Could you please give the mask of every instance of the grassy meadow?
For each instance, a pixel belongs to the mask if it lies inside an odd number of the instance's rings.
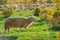
[[[17,28],[11,28],[9,34],[8,31],[5,35],[4,28],[4,23],[6,19],[7,18],[3,18],[3,14],[2,16],[0,16],[0,37],[17,37],[17,39],[15,40],[56,40],[56,32],[58,32],[59,34],[58,34],[60,38],[60,35],[60,30],[54,30],[50,29],[52,28],[48,21],[49,20],[45,20],[45,21],[39,19],[39,17],[36,17],[36,22],[35,20],[31,26],[29,26],[28,30],[27,30],[23,28],[20,30]],[[33,10],[16,10],[15,9],[14,14],[13,14],[9,17],[21,17],[22,16],[27,17],[33,15]],[[0,10],[0,15],[1,15],[2,12]],[[16,39],[11,39],[14,40]]]

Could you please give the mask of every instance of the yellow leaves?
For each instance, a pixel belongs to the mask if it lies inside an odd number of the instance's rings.
[[[55,0],[51,0],[51,2],[55,3],[57,1]]]
[[[60,33],[56,32],[56,40],[59,40],[60,38],[59,39],[59,34]]]
[[[9,17],[13,12],[13,10],[10,6],[9,8],[4,8],[3,10],[3,14],[5,18]]]
[[[48,1],[46,0],[40,0],[43,2],[41,3],[46,3]]]
[[[47,14],[46,12],[47,19],[52,19],[54,14],[55,14],[55,10],[49,8],[48,10],[47,8]]]
[[[17,3],[21,2],[19,1],[21,0],[16,0]]]
[[[48,14],[46,14],[47,19],[52,19],[54,17],[52,15]]]
[[[45,19],[45,15],[44,14],[40,14],[40,19],[42,19],[40,20]]]
[[[8,3],[20,3],[20,0],[7,0]]]
[[[7,0],[8,4],[14,3],[14,0]]]
[[[20,3],[20,0],[13,0],[14,3]]]
[[[32,3],[32,0],[27,0],[28,3]]]
[[[56,10],[52,8],[48,7],[44,9],[48,12],[46,12],[47,14],[54,15],[54,14]]]
[[[52,0],[50,1],[56,4],[60,4],[60,0],[56,1],[58,0]]]
[[[52,15],[56,12],[53,10],[51,10],[49,11],[50,15]]]
[[[21,0],[22,3],[26,3],[26,0]]]
[[[56,9],[52,7],[53,8],[49,7],[47,7],[43,9],[41,7],[40,10],[40,15],[39,13],[40,18],[44,18],[46,16],[47,19],[52,19],[54,14],[55,14]]]
[[[59,8],[60,11],[60,5],[56,6]]]

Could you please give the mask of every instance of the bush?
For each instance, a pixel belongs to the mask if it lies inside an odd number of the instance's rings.
[[[53,18],[56,18],[60,16],[60,13],[59,12],[55,12],[55,15],[54,13]]]
[[[11,8],[4,8],[3,10],[3,14],[5,18],[9,17],[13,12],[13,8],[9,7]]]
[[[39,6],[38,8],[37,6],[34,12],[34,16],[39,16],[40,10]]]
[[[50,19],[51,23],[49,24],[51,24],[53,29],[58,29],[59,31],[60,27],[60,16],[59,16],[55,18],[54,17],[51,21]]]

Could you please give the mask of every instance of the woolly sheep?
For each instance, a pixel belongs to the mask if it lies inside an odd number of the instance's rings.
[[[23,28],[21,27],[27,28],[35,19],[35,17],[33,16],[28,17],[27,19],[23,17],[21,18],[7,18],[5,22],[5,26],[4,24],[5,28],[5,32],[6,32],[7,28],[9,33],[9,29],[12,27],[19,28]]]

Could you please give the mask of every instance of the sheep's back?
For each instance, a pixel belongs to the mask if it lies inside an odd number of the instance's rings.
[[[7,23],[5,24],[13,27],[23,27],[26,23],[26,19],[24,18],[8,18],[5,23]]]

